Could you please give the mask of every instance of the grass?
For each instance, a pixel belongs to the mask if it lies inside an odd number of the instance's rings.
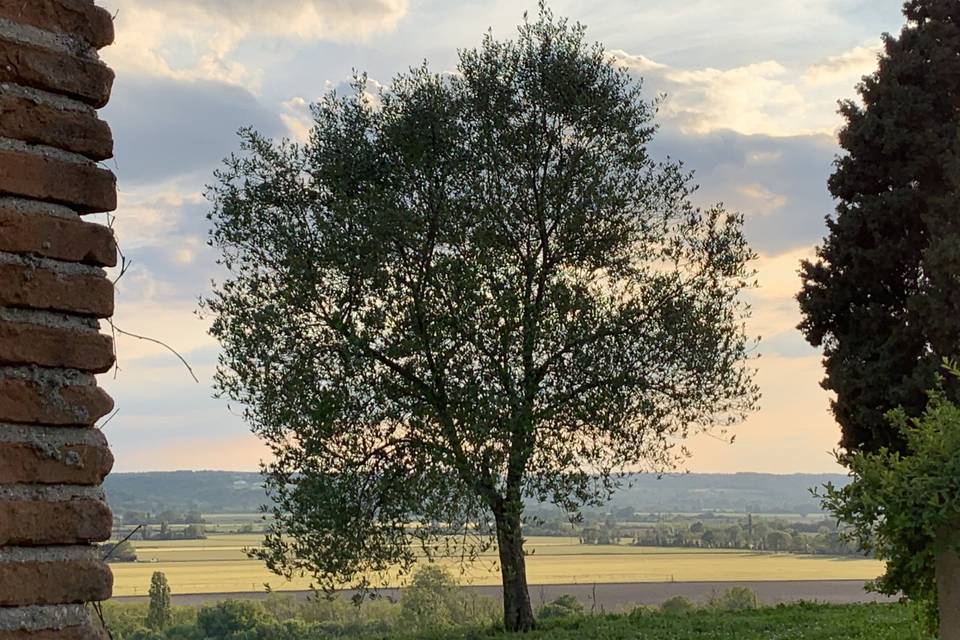
[[[593,616],[582,615],[545,621],[537,631],[522,636],[475,626],[442,629],[430,628],[405,628],[402,616],[397,616],[399,606],[381,602],[360,621],[358,610],[346,604],[308,622],[269,615],[241,635],[216,635],[205,640],[233,638],[262,638],[266,640],[316,640],[333,637],[352,640],[821,640],[935,640],[921,629],[912,606],[905,604],[832,605],[803,603],[734,611],[703,607],[686,613],[666,613],[656,610],[638,609],[629,614]],[[168,634],[155,635],[149,632],[138,632],[146,613],[146,605],[109,604],[105,607],[108,623],[116,638],[123,640],[199,640],[205,637],[197,627],[197,611],[188,607],[174,607],[174,626]]]
[[[525,639],[578,640],[744,640],[933,640],[924,633],[914,618],[912,608],[902,605],[831,605],[797,604],[735,612],[703,610],[677,615],[657,613],[579,618],[561,621],[524,637]],[[444,640],[469,637],[465,635],[445,635]],[[508,638],[509,634],[496,634],[489,638]]]
[[[656,548],[621,545],[580,545],[576,538],[530,537],[528,544],[528,578],[531,584],[604,584],[624,582],[839,579],[869,580],[882,573],[882,563],[860,558],[761,553],[737,550],[710,550],[690,548]],[[260,545],[261,534],[212,534],[206,540],[134,541],[140,562],[112,565],[115,578],[114,596],[145,595],[153,572],[161,571],[166,574],[174,594],[262,591],[266,582],[278,590],[300,590],[309,588],[309,578],[287,582],[266,570],[260,562],[246,557],[242,549]],[[492,550],[458,578],[463,585],[483,585],[500,584],[494,554]],[[447,564],[454,568],[456,562],[451,559]]]

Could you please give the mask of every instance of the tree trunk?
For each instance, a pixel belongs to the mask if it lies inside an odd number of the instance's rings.
[[[940,623],[940,640],[960,640],[960,555],[955,551],[949,550],[941,553],[937,556],[935,569]]]
[[[519,505],[502,507],[495,511],[497,534],[503,589],[504,628],[510,632],[526,632],[535,629],[535,622],[527,582]]]

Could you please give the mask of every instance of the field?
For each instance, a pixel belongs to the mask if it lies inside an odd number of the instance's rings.
[[[866,580],[874,578],[882,572],[882,563],[861,558],[762,553],[737,550],[710,550],[690,548],[635,547],[624,545],[581,545],[576,538],[530,537],[527,547],[532,553],[527,562],[530,584],[592,584],[646,582],[805,580]],[[266,570],[259,561],[247,558],[243,549],[260,545],[260,534],[212,534],[206,540],[134,541],[139,562],[113,564],[116,596],[145,595],[153,571],[161,571],[166,574],[174,594],[228,593],[262,591],[267,582],[274,590],[300,590],[309,588],[308,578],[287,582]],[[500,583],[494,553],[490,552],[465,570],[460,580],[465,585],[491,585]],[[388,578],[387,582],[395,586],[398,581]]]

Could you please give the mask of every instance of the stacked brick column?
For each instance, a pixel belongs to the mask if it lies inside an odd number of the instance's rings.
[[[111,230],[83,219],[84,214],[109,211],[116,207],[115,178],[98,163],[112,156],[112,136],[95,110],[107,104],[114,75],[98,58],[97,50],[113,41],[112,17],[89,0],[0,0],[0,640],[75,640],[105,637],[84,603],[109,598],[113,577],[94,544],[110,536],[111,518],[100,485],[113,463],[105,438],[94,425],[113,408],[112,399],[97,386],[94,374],[108,371],[114,360],[112,340],[100,332],[99,320],[113,312],[113,287],[102,267],[116,265],[117,254]]]

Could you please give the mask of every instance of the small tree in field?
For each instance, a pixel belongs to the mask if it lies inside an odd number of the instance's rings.
[[[688,201],[693,187],[680,165],[650,159],[654,109],[625,71],[615,67],[599,45],[588,45],[581,26],[571,26],[542,9],[539,21],[522,23],[517,40],[500,42],[487,35],[480,49],[461,52],[457,74],[435,75],[422,66],[400,76],[374,100],[359,77],[354,95],[329,95],[313,108],[315,125],[306,144],[274,143],[250,131],[243,133],[243,154],[229,159],[212,189],[214,241],[230,274],[206,303],[223,350],[217,382],[221,393],[244,404],[247,419],[275,456],[264,470],[276,510],[259,557],[281,574],[308,571],[325,590],[348,584],[366,588],[379,572],[410,569],[420,553],[457,553],[468,559],[496,541],[504,592],[504,625],[511,630],[530,630],[535,623],[527,586],[522,532],[525,498],[549,500],[574,515],[583,504],[603,504],[622,470],[669,469],[683,456],[677,445],[691,430],[732,425],[753,409],[758,397],[748,365],[741,292],[752,280],[740,217],[716,208],[701,212]]]
[[[169,625],[171,617],[170,588],[165,574],[161,572],[154,572],[152,576],[149,592],[149,607],[146,622],[147,627],[154,630],[163,630]]]

